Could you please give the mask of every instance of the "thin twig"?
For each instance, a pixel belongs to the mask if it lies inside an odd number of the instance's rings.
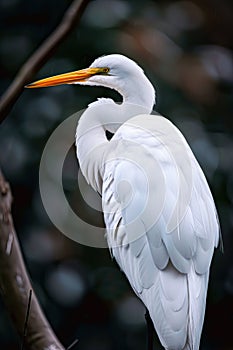
[[[45,63],[52,55],[59,45],[67,36],[77,24],[81,16],[87,5],[90,0],[74,0],[66,12],[61,22],[51,35],[46,39],[43,43],[26,62],[19,71],[12,83],[1,98],[0,101],[0,123],[5,119],[7,115],[10,111],[15,103],[22,92],[26,84],[32,79],[35,74]]]
[[[24,350],[25,338],[26,338],[27,330],[28,323],[30,310],[31,302],[32,295],[32,291],[30,288],[29,297],[27,308],[25,320],[23,334],[22,341],[21,350]]]
[[[79,341],[77,338],[76,340],[75,340],[70,344],[66,350],[70,350],[76,346]]]

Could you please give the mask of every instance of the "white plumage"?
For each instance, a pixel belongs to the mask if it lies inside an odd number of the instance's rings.
[[[198,349],[204,317],[206,296],[210,264],[214,248],[218,242],[219,230],[215,206],[205,178],[188,145],[176,128],[167,120],[158,116],[138,115],[127,122],[116,132],[112,141],[118,141],[121,145],[117,150],[114,146],[115,161],[108,163],[104,172],[102,196],[109,243],[112,248],[113,255],[128,278],[131,285],[148,309],[161,342],[165,349]],[[129,156],[127,152],[137,151],[138,144],[145,149],[144,158],[146,163],[155,162],[159,164],[164,176],[165,183],[162,184],[160,177],[152,171],[150,178],[152,190],[148,194],[152,203],[145,211],[141,210],[146,189],[140,169],[130,161],[133,157]],[[190,199],[185,210],[184,215],[172,231],[168,231],[168,225],[178,197],[177,188],[183,188],[191,186]],[[135,193],[126,207],[124,204],[124,193],[116,196],[115,182],[120,183],[127,178]],[[172,159],[170,152],[163,146],[174,140],[180,155]],[[189,158],[193,179],[183,176],[182,169],[186,165],[185,153]],[[140,238],[128,243],[128,236],[132,235],[132,229],[140,232]],[[165,122],[165,128],[171,131],[170,135],[161,135],[161,126]],[[161,186],[167,190],[161,206]],[[137,144],[130,144],[131,149],[127,148],[128,140]],[[156,215],[156,204],[162,212]],[[119,161],[116,157],[122,157],[130,160]],[[155,222],[148,220],[148,215],[152,218],[156,216]],[[176,170],[177,165],[181,170],[181,177]],[[117,228],[121,219],[122,227]],[[117,152],[120,148],[124,154]],[[135,208],[139,207],[140,215]],[[123,202],[124,209],[120,210]],[[170,124],[168,129],[166,123]]]
[[[113,256],[126,275],[137,296],[141,299],[148,309],[156,331],[164,348],[170,350],[198,350],[204,317],[210,265],[214,250],[219,240],[219,226],[214,202],[204,175],[185,139],[177,128],[164,117],[151,114],[155,99],[155,90],[139,66],[131,60],[121,55],[110,55],[98,58],[88,69],[66,74],[36,82],[31,87],[69,83],[105,86],[116,90],[122,95],[123,101],[120,105],[109,99],[101,99],[91,104],[80,119],[76,135],[77,155],[81,169],[88,183],[102,195],[102,203],[107,232],[106,237]],[[105,134],[107,129],[115,135],[108,141]]]

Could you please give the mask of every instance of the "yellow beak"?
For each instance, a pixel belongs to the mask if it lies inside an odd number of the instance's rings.
[[[54,86],[65,84],[71,84],[77,82],[83,82],[87,79],[94,75],[99,74],[105,74],[109,71],[105,70],[108,68],[88,68],[86,69],[80,70],[72,72],[62,74],[42,79],[32,83],[25,86],[27,88],[36,88]]]

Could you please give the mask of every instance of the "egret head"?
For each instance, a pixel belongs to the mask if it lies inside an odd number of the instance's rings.
[[[155,99],[155,92],[153,86],[144,74],[143,70],[132,60],[120,54],[112,54],[97,58],[88,68],[68,73],[62,74],[36,81],[26,86],[28,88],[35,88],[53,86],[64,84],[73,84],[103,86],[117,90],[127,101],[127,96],[132,102],[136,102],[150,100],[150,105],[153,106]],[[135,96],[135,100],[132,100],[131,96]]]
[[[62,74],[40,80],[32,83],[26,86],[28,88],[35,88],[52,86],[64,84],[101,85],[107,86],[110,84],[115,86],[114,82],[118,79],[120,81],[128,79],[131,77],[137,76],[143,74],[142,69],[132,60],[122,55],[118,54],[110,54],[112,55],[103,56],[98,58],[91,64],[89,68],[67,73]]]
[[[90,69],[103,69],[103,73],[95,74],[89,78],[87,82],[91,85],[101,85],[110,87],[115,88],[125,82],[133,79],[142,77],[143,71],[134,61],[125,56],[118,54],[110,54],[112,55],[103,56],[98,58],[91,64]]]

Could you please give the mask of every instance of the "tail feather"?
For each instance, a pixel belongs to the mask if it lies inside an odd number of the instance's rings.
[[[180,274],[170,263],[167,268],[159,273],[156,283],[150,288],[143,291],[140,297],[148,309],[156,331],[163,347],[167,350],[198,350],[199,348],[201,334],[204,320],[206,299],[207,288],[209,273],[201,275],[197,274],[193,266],[188,274]],[[177,288],[169,288],[172,280]]]
[[[206,302],[207,288],[208,286],[209,272],[201,275],[196,273],[193,265],[187,277],[188,281],[189,305],[189,312],[188,335],[188,341],[186,346],[183,350],[198,350],[199,348],[200,341],[203,325],[205,313]]]
[[[140,296],[150,313],[150,316],[154,324],[154,326],[163,347],[168,350],[180,350],[184,348],[186,342],[188,329],[188,306],[187,283],[187,276],[178,272],[170,262],[167,267],[163,271],[159,271],[156,283],[149,289],[143,291]]]

